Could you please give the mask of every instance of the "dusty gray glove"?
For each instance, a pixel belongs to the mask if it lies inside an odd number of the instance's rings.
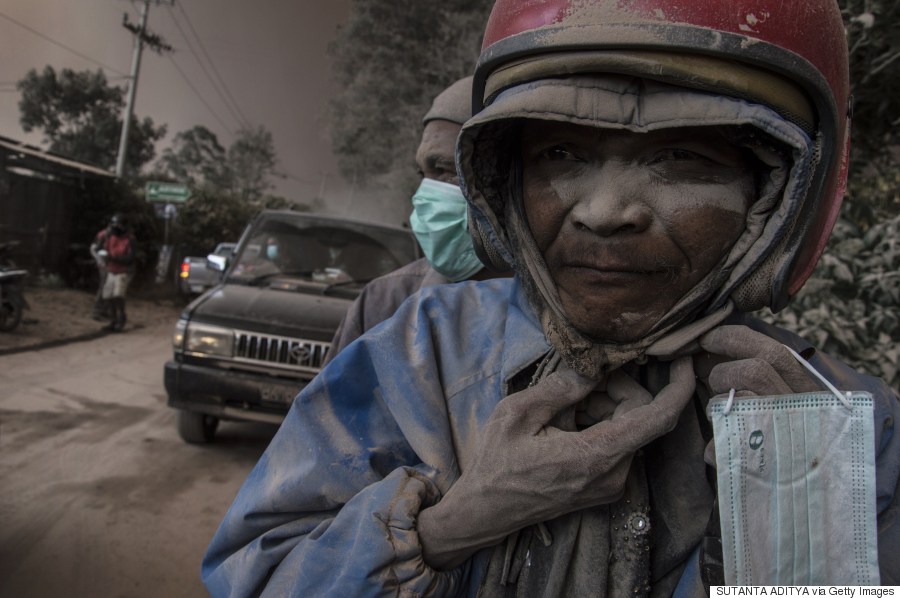
[[[695,380],[690,358],[681,358],[672,363],[670,383],[654,398],[636,382],[623,374],[610,377],[604,393],[617,404],[611,418],[579,431],[564,431],[550,423],[559,412],[584,400],[596,388],[596,383],[566,368],[559,370],[532,387],[504,398],[486,423],[471,461],[457,481],[437,504],[420,512],[418,529],[426,562],[436,569],[445,570],[458,565],[480,548],[495,544],[514,531],[581,509],[612,502],[621,496],[634,451],[675,428],[680,413],[693,395]]]
[[[698,356],[696,366],[698,377],[706,381],[714,395],[728,394],[733,387],[738,396],[750,395],[765,396],[791,394],[817,390],[821,387],[812,376],[781,343],[763,334],[741,325],[726,325],[715,328],[698,339],[700,347],[712,355],[708,356]]]

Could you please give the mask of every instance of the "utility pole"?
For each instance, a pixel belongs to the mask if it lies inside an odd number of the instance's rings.
[[[115,173],[117,178],[121,178],[123,174],[136,93],[142,53],[144,42],[159,54],[170,51],[172,47],[165,43],[160,36],[149,32],[146,27],[149,10],[150,0],[144,0],[141,13],[140,23],[136,25],[130,22],[126,13],[123,18],[123,26],[134,34],[134,50],[125,113],[122,126]],[[170,0],[173,7],[175,0]],[[158,5],[161,0],[157,0]]]

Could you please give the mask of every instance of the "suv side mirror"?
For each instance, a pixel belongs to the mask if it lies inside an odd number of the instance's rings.
[[[209,254],[207,257],[207,268],[219,272],[224,272],[226,269],[228,264],[228,260],[226,257],[213,254]]]

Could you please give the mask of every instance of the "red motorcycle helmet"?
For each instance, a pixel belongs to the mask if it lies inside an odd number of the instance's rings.
[[[819,158],[807,178],[807,191],[794,223],[748,283],[771,290],[766,304],[774,310],[781,309],[806,281],[823,251],[840,209],[847,178],[850,102],[847,45],[841,16],[835,0],[807,0],[791,2],[767,0],[510,0],[497,0],[490,15],[473,81],[473,115],[479,112],[506,88],[533,80],[582,73],[626,74],[746,99],[772,108],[787,119],[802,127],[816,143]],[[481,248],[480,255],[492,253]]]

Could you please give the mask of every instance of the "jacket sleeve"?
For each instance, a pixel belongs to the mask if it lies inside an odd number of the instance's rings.
[[[446,471],[455,467],[445,400],[435,369],[427,328],[402,317],[394,326],[382,326],[341,352],[297,398],[276,436],[244,484],[211,543],[202,565],[202,577],[212,596],[455,596],[468,566],[449,572],[434,571],[424,563],[415,527],[418,511],[438,501]],[[407,369],[400,364],[416,362]]]
[[[425,277],[421,272],[422,266],[417,261],[405,267],[375,279],[366,286],[351,306],[334,335],[326,362],[328,363],[347,346],[370,329],[392,316],[403,302],[420,288]]]
[[[363,324],[365,305],[368,298],[368,285],[356,299],[348,310],[338,327],[333,337],[325,363],[326,365],[332,361],[344,348],[362,335],[364,331]]]

